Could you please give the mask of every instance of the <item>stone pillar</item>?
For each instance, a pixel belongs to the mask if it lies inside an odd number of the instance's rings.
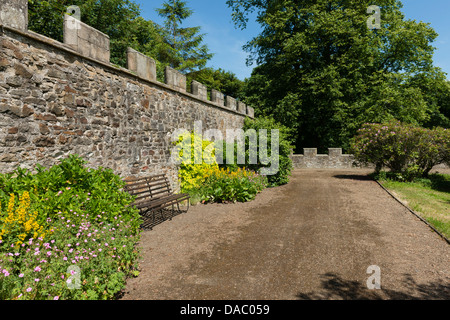
[[[165,70],[165,83],[175,89],[177,89],[181,91],[182,92],[186,92],[186,76],[180,72],[172,68],[167,66]]]
[[[250,118],[254,118],[254,108],[253,108],[249,106],[247,106],[247,114]]]
[[[76,19],[73,17],[65,14],[64,21],[64,44],[65,44],[82,55],[100,61],[110,63],[110,41],[109,36]]]
[[[0,0],[0,24],[5,26],[24,31],[27,31],[28,27],[28,0]]]
[[[304,151],[304,156],[307,158],[313,158],[317,156],[317,148],[305,148]]]
[[[211,92],[211,101],[218,104],[218,105],[223,106],[224,106],[224,94],[214,89],[212,89]]]
[[[151,58],[131,48],[128,48],[127,53],[127,66],[130,71],[136,72],[138,76],[142,78],[147,80],[156,81],[156,62]]]
[[[207,87],[201,83],[197,81],[193,80],[191,84],[191,86],[192,94],[196,96],[201,99],[206,101],[208,99],[207,92]]]
[[[237,109],[237,103],[236,99],[233,98],[229,96],[227,96],[226,99],[226,106],[228,109],[236,111]]]
[[[342,156],[342,148],[329,148],[329,157],[332,158],[338,158]]]
[[[238,109],[237,111],[242,114],[246,114],[247,110],[247,108],[245,104],[246,103],[244,103],[240,101],[238,103]]]

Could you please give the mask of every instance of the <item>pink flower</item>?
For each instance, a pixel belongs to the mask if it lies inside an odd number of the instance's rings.
[[[38,266],[33,270],[36,272],[40,272],[42,269]]]
[[[53,300],[59,300],[59,296],[55,296]]]
[[[23,278],[24,276],[24,274],[22,272],[19,276],[19,278]]]
[[[31,292],[32,291],[32,287],[31,289],[30,287],[26,289],[27,292]]]

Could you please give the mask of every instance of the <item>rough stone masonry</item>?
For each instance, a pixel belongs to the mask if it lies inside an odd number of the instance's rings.
[[[171,133],[180,128],[192,130],[195,121],[202,121],[204,130],[219,129],[225,134],[225,129],[241,129],[246,116],[253,117],[253,108],[232,108],[235,99],[208,101],[203,92],[186,93],[186,78],[172,69],[166,70],[166,83],[157,82],[154,77],[154,64],[151,59],[129,49],[128,58],[140,60],[127,63],[132,70],[112,66],[108,60],[109,39],[104,38],[93,41],[88,27],[84,30],[76,29],[79,40],[70,34],[65,22],[65,35],[72,43],[64,44],[27,30],[27,19],[26,0],[12,1],[0,0],[0,114],[0,172],[9,172],[19,166],[32,169],[36,163],[49,167],[70,154],[80,154],[94,168],[100,166],[110,168],[123,177],[146,175],[154,173],[167,173],[175,189],[177,188],[177,167],[170,163]],[[84,37],[92,40],[83,44]]]

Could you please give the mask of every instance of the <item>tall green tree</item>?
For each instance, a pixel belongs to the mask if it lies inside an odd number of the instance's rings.
[[[213,56],[206,45],[202,44],[204,39],[204,34],[200,34],[201,27],[181,27],[182,23],[193,14],[193,11],[187,7],[186,1],[176,0],[169,0],[163,4],[163,7],[156,10],[159,15],[165,19],[164,27],[165,41],[165,51],[161,52],[160,61],[164,61],[168,65],[182,72],[187,73],[201,69],[205,66],[208,61]]]
[[[222,69],[204,68],[204,69],[197,71],[192,72],[187,75],[187,79],[189,84],[194,80],[206,85],[209,90],[214,89],[219,91],[225,95],[232,97],[236,99],[243,100],[244,98],[244,91],[245,82],[240,80],[234,73],[230,71],[226,71]]]
[[[434,50],[432,43],[438,35],[427,23],[407,20],[401,11],[402,3],[396,0],[227,0],[228,5],[233,9],[233,19],[238,27],[245,28],[251,13],[255,14],[263,31],[244,47],[249,53],[249,63],[256,62],[258,66],[254,70],[246,88],[247,102],[255,106],[257,115],[271,116],[283,124],[296,130],[296,146],[298,151],[305,147],[317,147],[323,151],[330,147],[348,147],[349,139],[356,134],[357,129],[365,122],[379,122],[394,118],[408,123],[423,124],[430,121],[432,114],[439,112],[437,103],[430,103],[434,96],[418,79],[427,79],[430,84],[442,84],[442,71],[434,67],[432,58]],[[375,4],[381,8],[381,29],[370,30],[366,24],[370,16],[367,12],[368,7]]]
[[[110,37],[111,45],[111,62],[122,66],[126,66],[126,50],[128,46],[136,47],[138,45],[135,36],[137,26],[134,20],[140,16],[140,8],[136,3],[130,0],[50,0],[46,1],[40,0],[29,0],[29,29],[36,32],[62,42],[63,40],[63,19],[68,7],[74,5],[79,7],[81,12],[81,21],[106,34]],[[152,29],[150,28],[146,31],[151,33]]]

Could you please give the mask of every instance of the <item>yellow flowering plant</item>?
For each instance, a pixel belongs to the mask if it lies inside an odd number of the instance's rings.
[[[256,195],[267,187],[268,182],[266,177],[245,168],[239,168],[235,170],[232,170],[228,168],[214,168],[206,171],[206,175],[207,177],[202,185],[198,189],[197,194],[200,194],[200,199],[203,203],[212,202],[246,202],[255,199]]]
[[[35,239],[40,238],[46,238],[44,237],[52,231],[49,230],[38,222],[38,212],[30,210],[30,206],[31,204],[29,192],[24,192],[19,198],[16,205],[16,198],[14,194],[10,195],[8,203],[4,211],[1,202],[0,205],[0,248],[2,243],[3,244],[13,245],[19,247],[26,239],[33,238]]]
[[[181,135],[176,143],[179,147],[179,158],[181,161],[179,172],[180,185],[183,192],[188,192],[193,189],[197,188],[207,179],[209,170],[218,170],[219,168],[215,158],[214,149],[214,143],[210,141],[204,140],[198,135],[193,132],[191,133],[186,133]],[[190,150],[190,155],[185,153],[188,150]]]

